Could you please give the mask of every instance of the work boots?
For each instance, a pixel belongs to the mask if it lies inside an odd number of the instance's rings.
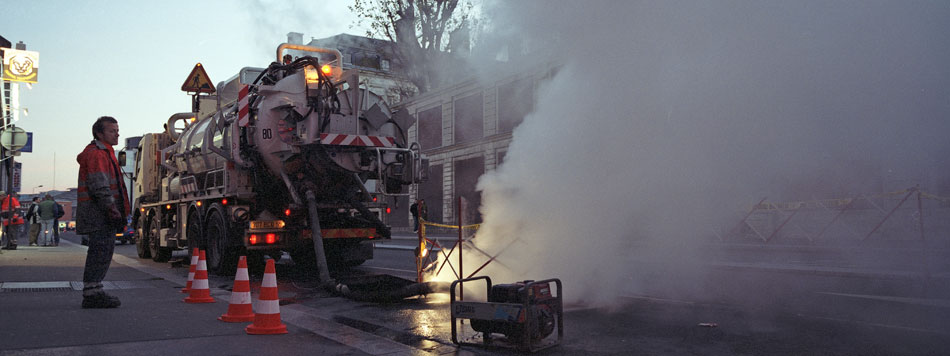
[[[118,308],[121,304],[120,300],[116,297],[105,293],[105,292],[100,291],[93,294],[86,296],[84,295],[82,303],[82,308],[92,308],[96,309],[101,308]]]

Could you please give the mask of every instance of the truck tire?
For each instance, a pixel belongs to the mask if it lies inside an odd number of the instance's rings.
[[[312,245],[306,244],[302,244],[294,248],[289,251],[291,258],[296,266],[299,266],[305,268],[313,268],[316,264],[316,258],[314,249]]]
[[[153,217],[149,226],[147,237],[148,244],[152,260],[156,262],[166,262],[171,258],[172,252],[170,248],[160,246],[160,239],[159,235],[160,227],[160,222],[157,214]]]
[[[206,258],[208,266],[208,270],[217,275],[224,276],[233,276],[236,270],[237,256],[237,250],[232,243],[229,232],[228,225],[220,209],[212,209],[206,221],[205,237],[208,244],[208,249]]]
[[[135,241],[137,254],[139,258],[147,259],[151,259],[151,251],[149,247],[145,236],[149,227],[147,222],[148,220],[147,216],[143,215],[139,219],[139,225],[137,225],[141,227],[141,233],[137,234],[134,238]]]

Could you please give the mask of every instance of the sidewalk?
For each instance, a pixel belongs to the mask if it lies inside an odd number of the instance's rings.
[[[312,354],[312,349],[327,354],[363,354],[358,346],[347,345],[313,333],[310,329],[287,323],[289,334],[273,336],[247,336],[244,329],[249,323],[223,323],[216,318],[227,310],[230,292],[212,289],[216,302],[208,304],[188,304],[181,301],[186,295],[179,292],[184,281],[166,279],[140,270],[118,261],[131,259],[117,254],[106,277],[105,286],[109,293],[121,298],[122,304],[118,309],[81,309],[81,283],[86,247],[64,240],[59,247],[39,247],[19,246],[17,250],[5,251],[0,257],[0,334],[5,338],[0,345],[0,355],[66,355],[85,354],[108,355],[166,355],[174,351],[208,355],[225,354]],[[288,316],[301,317],[299,311],[287,310]]]

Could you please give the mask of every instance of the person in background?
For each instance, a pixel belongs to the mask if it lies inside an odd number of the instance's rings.
[[[115,245],[115,233],[120,231],[126,224],[125,217],[130,215],[130,206],[126,188],[119,167],[113,147],[118,144],[119,130],[117,120],[108,116],[102,116],[97,119],[92,127],[92,133],[94,138],[76,158],[79,164],[76,227],[77,234],[88,235],[88,247],[83,276],[84,281],[82,308],[116,308],[122,304],[118,298],[104,292],[102,282],[108,271],[113,256]]]
[[[43,200],[39,205],[39,213],[41,228],[42,238],[39,239],[42,246],[54,246],[54,227],[53,225],[56,211],[55,202],[50,194],[46,194]]]
[[[56,208],[56,212],[54,220],[54,246],[58,246],[60,242],[60,223],[59,219],[62,218],[65,213],[65,211],[62,205],[57,202],[55,206]]]
[[[414,223],[414,227],[413,232],[414,232],[418,231],[419,225],[418,203],[418,201],[415,202],[412,202],[414,203],[410,205],[410,212],[413,218]]]
[[[0,216],[3,220],[4,236],[7,240],[7,245],[1,248],[7,250],[16,250],[19,231],[24,223],[24,219],[19,215],[20,203],[13,193],[10,194],[0,191],[0,193],[3,197],[2,203],[0,203]]]
[[[38,212],[40,200],[38,196],[32,198],[32,203],[25,217],[27,221],[30,225],[30,228],[28,233],[29,237],[29,246],[38,246],[37,240],[41,225],[39,221],[39,216]]]
[[[415,223],[414,226],[414,232],[418,231],[419,227],[419,221],[420,217],[424,220],[428,220],[427,212],[427,208],[423,198],[415,202],[410,206],[410,212],[413,217]]]

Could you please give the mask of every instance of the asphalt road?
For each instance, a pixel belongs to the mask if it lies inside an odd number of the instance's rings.
[[[671,281],[685,278],[650,261],[638,261],[631,273],[627,297],[610,309],[589,309],[571,305],[566,312],[562,345],[538,352],[543,355],[950,355],[950,304],[936,278],[927,282],[901,275],[877,274],[808,264],[809,268],[793,268],[771,252],[753,251],[752,256],[770,263],[721,260],[709,267],[691,290],[667,288]],[[447,295],[437,294],[384,304],[348,300],[317,288],[310,272],[298,270],[286,256],[277,264],[282,316],[290,331],[288,335],[259,338],[243,336],[243,328],[214,321],[229,297],[230,278],[212,276],[210,280],[218,309],[199,308],[181,303],[177,290],[187,277],[187,264],[157,263],[136,258],[134,245],[116,245],[118,255],[106,281],[145,283],[155,287],[118,290],[124,304],[117,312],[99,311],[90,314],[95,321],[115,324],[96,331],[95,322],[85,322],[75,294],[64,292],[15,293],[0,292],[0,334],[7,335],[0,347],[0,355],[65,354],[161,354],[173,351],[201,354],[366,354],[518,354],[512,351],[467,346],[459,348],[452,343]],[[28,263],[11,250],[0,256],[0,283],[21,280],[50,281],[78,281],[84,248],[66,243],[60,247],[33,251]],[[405,275],[412,272],[412,251],[401,247],[378,248],[376,259],[359,268],[335,276],[388,272]],[[261,275],[251,274],[252,291],[259,287]],[[65,235],[67,240],[79,242],[74,236]]]

